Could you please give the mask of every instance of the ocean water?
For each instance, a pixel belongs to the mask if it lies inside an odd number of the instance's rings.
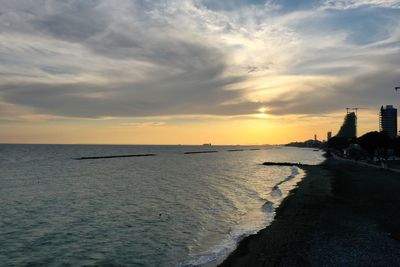
[[[261,150],[247,150],[231,152],[227,151],[239,147],[164,146],[35,145],[0,145],[0,263],[4,266],[188,266],[215,265],[233,250],[240,239],[265,227],[273,220],[275,209],[304,175],[297,167],[261,166],[264,161],[290,161],[317,164],[323,160],[322,152],[305,149],[282,147],[255,147]],[[74,160],[78,157],[135,154],[156,153],[155,157],[100,159],[92,160]],[[218,153],[185,155],[185,151],[218,150]]]

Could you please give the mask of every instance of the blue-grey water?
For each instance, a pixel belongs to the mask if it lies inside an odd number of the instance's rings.
[[[265,227],[273,220],[275,208],[302,177],[302,171],[294,167],[270,167],[259,165],[265,161],[291,161],[316,164],[323,160],[321,153],[310,149],[265,147],[255,150],[227,152],[236,147],[167,146],[22,145],[0,145],[0,262],[2,266],[182,266],[215,265],[236,247],[238,240]],[[100,159],[78,161],[74,157],[155,153],[156,157]],[[218,150],[218,153],[185,155],[183,151]]]

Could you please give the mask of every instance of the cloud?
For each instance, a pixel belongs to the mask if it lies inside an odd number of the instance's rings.
[[[332,9],[352,9],[359,8],[365,6],[371,6],[387,8],[400,8],[400,1],[398,0],[327,0],[323,2],[322,6],[323,8]]]
[[[145,122],[136,122],[122,123],[121,126],[134,127],[154,127],[166,125],[166,122],[160,121],[147,121]]]
[[[251,113],[259,107],[258,103],[241,100],[242,90],[225,90],[224,86],[240,81],[240,77],[230,77],[222,78],[218,76],[219,70],[215,69],[211,71],[207,70],[203,73],[193,73],[180,75],[174,78],[156,79],[140,83],[86,84],[82,83],[64,84],[8,84],[0,86],[0,96],[7,102],[29,107],[42,114],[50,114],[62,116],[81,117],[104,117],[111,116],[118,117],[131,116],[136,117],[147,116],[194,114],[234,115]]]
[[[276,6],[271,1],[259,0],[227,0],[217,1],[207,0],[198,1],[208,8],[212,10],[219,11],[230,11],[234,10],[251,6],[262,7],[267,5],[270,6]]]
[[[260,1],[228,0],[224,1],[192,0],[145,1],[121,0],[117,2],[108,0],[55,0],[21,1],[3,0],[0,16],[0,99],[4,105],[16,107],[30,114],[54,116],[99,118],[104,117],[137,117],[193,115],[240,116],[256,113],[260,106],[266,105],[272,114],[322,114],[342,109],[344,105],[372,105],[391,100],[387,93],[378,94],[372,86],[383,88],[394,82],[398,69],[400,34],[398,16],[399,1],[389,0],[331,1]],[[3,107],[0,113],[10,115]]]
[[[283,94],[271,100],[265,104],[268,109],[268,113],[277,115],[294,114],[323,114],[343,110],[347,107],[359,107],[368,109],[372,111],[377,111],[381,105],[394,104],[397,95],[394,88],[398,82],[398,77],[400,77],[400,71],[396,69],[386,69],[367,73],[341,80],[315,83],[311,86],[312,90],[306,91],[294,91],[289,94]]]

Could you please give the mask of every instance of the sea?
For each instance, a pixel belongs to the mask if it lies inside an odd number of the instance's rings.
[[[5,266],[215,266],[234,250],[241,239],[256,232],[273,222],[276,208],[304,176],[304,172],[296,167],[262,166],[263,162],[267,161],[318,164],[323,161],[322,152],[311,149],[275,146],[221,146],[77,145],[0,145],[0,265]],[[77,160],[82,157],[97,157],[134,154],[157,154],[151,157],[113,158]],[[212,151],[216,153],[184,154],[188,152]]]

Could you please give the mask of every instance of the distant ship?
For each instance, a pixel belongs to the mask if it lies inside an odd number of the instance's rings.
[[[212,146],[211,143],[205,143],[207,144],[203,144],[202,146]]]

